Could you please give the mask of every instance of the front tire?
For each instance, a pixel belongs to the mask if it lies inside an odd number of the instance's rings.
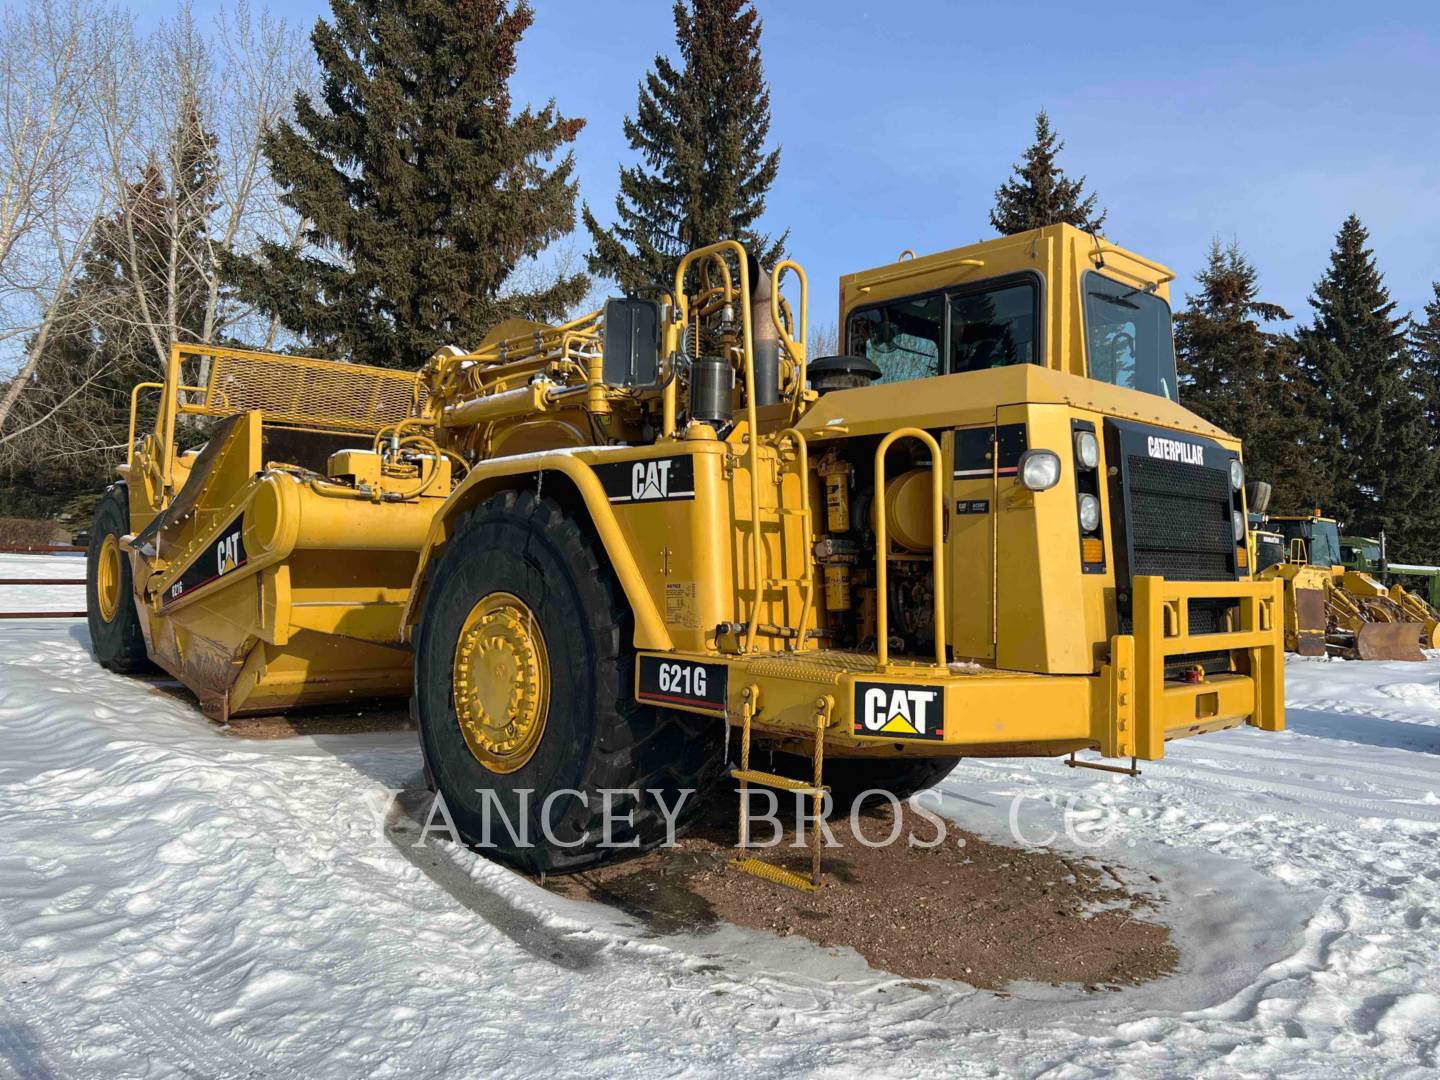
[[[110,487],[98,504],[89,535],[86,578],[87,618],[93,654],[102,666],[121,674],[133,674],[150,670],[144,637],[134,599],[130,560],[119,547],[120,538],[129,532],[129,510],[127,490],[123,483]]]
[[[459,526],[435,569],[416,636],[414,706],[427,770],[463,841],[530,873],[571,872],[641,853],[665,841],[669,833],[657,797],[681,824],[691,819],[722,764],[723,732],[715,721],[640,705],[633,698],[634,655],[630,611],[593,538],[553,500],[513,490],[487,499]],[[611,791],[609,847],[604,834],[606,790]]]

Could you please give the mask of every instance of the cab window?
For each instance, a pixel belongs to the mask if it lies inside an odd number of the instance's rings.
[[[880,382],[896,382],[1023,363],[1038,363],[1039,283],[1028,277],[985,286],[906,298],[856,310],[847,322],[848,352],[870,358],[882,371]]]
[[[929,377],[940,374],[940,360],[943,344],[944,297],[940,294],[908,299],[855,312],[849,324],[850,354],[867,356],[882,370],[882,376],[877,382],[890,383]]]
[[[1037,362],[1035,334],[1037,307],[1037,288],[1032,282],[1027,281],[1006,287],[971,293],[953,294],[949,297],[949,369],[951,373],[979,370],[1015,364]]]
[[[1143,391],[1174,400],[1176,389],[1176,366],[1173,344],[1171,314],[1168,304],[1152,292],[1088,271],[1083,278],[1085,320],[1090,377],[1122,387]]]

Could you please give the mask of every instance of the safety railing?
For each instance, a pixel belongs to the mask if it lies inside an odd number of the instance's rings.
[[[756,403],[753,352],[753,331],[748,274],[741,272],[739,276],[739,296],[742,325],[742,348],[747,419],[746,450],[750,484],[752,524],[751,533],[751,552],[754,581],[751,609],[746,625],[744,651],[753,651],[764,595],[766,576],[763,540],[761,534],[761,499],[760,494],[758,420]],[[687,272],[696,261],[716,256],[724,269],[728,294],[729,272],[723,261],[725,251],[734,254],[740,267],[745,268],[747,256],[743,246],[734,240],[725,240],[691,252],[683,258],[677,268],[675,283],[675,323],[682,327],[688,322],[689,308],[684,286]],[[668,390],[674,392],[672,383]]]
[[[934,640],[937,666],[944,667],[946,663],[944,545],[943,513],[945,505],[941,453],[938,443],[930,433],[915,427],[904,427],[891,432],[882,439],[875,452],[875,490],[876,578],[877,663],[879,671],[885,670],[889,660],[888,615],[888,534],[883,502],[886,488],[885,455],[890,446],[901,438],[911,437],[921,440],[931,451],[933,596]]]
[[[798,417],[806,386],[807,373],[808,303],[808,278],[799,263],[787,259],[777,263],[772,272],[770,298],[772,319],[782,346],[791,359],[796,369],[791,412],[792,418]],[[783,300],[781,292],[782,279],[787,272],[795,276],[800,287],[799,312],[794,325],[795,337],[788,332],[781,311]]]
[[[767,585],[772,582],[767,570],[761,522],[762,514],[758,420],[754,362],[754,335],[747,253],[739,242],[727,239],[687,253],[676,268],[673,316],[665,341],[669,355],[679,351],[680,336],[692,316],[691,301],[685,287],[687,273],[698,264],[702,271],[701,292],[695,315],[738,301],[742,334],[742,373],[746,411],[746,458],[750,479],[751,528],[750,543],[754,582],[743,644],[744,651],[753,652]],[[797,406],[804,394],[805,366],[804,338],[807,328],[808,285],[802,267],[786,259],[772,270],[771,311],[780,339],[798,366],[792,404]],[[779,282],[785,272],[795,273],[801,284],[801,313],[796,323],[799,340],[787,332],[780,317]],[[802,495],[804,512],[808,522],[808,455],[803,438],[791,428],[776,437],[776,445],[788,437],[795,441],[802,459]],[[664,390],[662,431],[666,436],[674,434],[676,408],[674,380]],[[796,634],[802,635],[812,598],[807,590],[804,612]],[[721,286],[709,285],[710,266],[718,266]],[[725,255],[733,256],[741,272],[732,275]]]
[[[803,433],[794,428],[787,428],[776,434],[777,452],[786,441],[793,442],[796,448],[800,493],[799,513],[805,534],[802,543],[803,552],[801,574],[796,580],[803,597],[800,613],[795,626],[795,637],[791,639],[792,651],[802,648],[805,638],[805,627],[812,607],[815,587],[813,565],[814,552],[813,541],[815,534],[811,512],[808,455],[808,445]],[[777,486],[783,503],[783,475],[781,484]],[[782,525],[782,544],[784,534]]]

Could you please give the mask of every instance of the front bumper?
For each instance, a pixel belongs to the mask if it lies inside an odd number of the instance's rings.
[[[1134,631],[1111,638],[1109,659],[1097,674],[1053,676],[1011,672],[970,664],[939,668],[932,664],[897,661],[880,668],[871,654],[822,650],[740,656],[645,654],[637,666],[636,693],[640,701],[721,717],[738,724],[747,690],[758,704],[752,725],[757,735],[775,736],[797,749],[813,739],[817,710],[827,714],[826,751],[848,755],[999,756],[1056,755],[1090,747],[1107,756],[1160,759],[1166,741],[1247,723],[1267,731],[1283,731],[1283,598],[1278,581],[1174,582],[1142,576],[1133,581]],[[1181,656],[1229,652],[1234,670],[1190,682],[1166,678],[1166,667]],[[1224,630],[1191,635],[1188,604],[1194,600],[1230,600],[1236,614]],[[686,699],[685,665],[704,669],[708,700]],[[663,687],[641,676],[662,662],[668,668]]]

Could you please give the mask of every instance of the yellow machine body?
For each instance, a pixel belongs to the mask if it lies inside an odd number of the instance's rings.
[[[728,241],[687,255],[660,310],[660,375],[637,385],[606,379],[606,318],[599,312],[556,328],[512,320],[471,351],[442,350],[418,376],[285,357],[178,349],[161,395],[160,422],[128,466],[135,589],[151,653],[217,712],[259,711],[405,692],[410,675],[409,647],[437,561],[466,513],[497,491],[541,489],[594,532],[634,617],[635,695],[641,702],[748,724],[758,742],[794,751],[851,756],[1053,755],[1089,748],[1110,756],[1160,759],[1167,740],[1243,724],[1283,729],[1283,584],[1250,578],[1245,536],[1230,532],[1244,495],[1228,481],[1240,444],[1177,403],[1169,381],[1147,390],[1123,384],[1124,352],[1144,330],[1129,310],[1158,312],[1172,276],[1161,266],[1065,225],[850,274],[840,280],[840,320],[848,335],[913,297],[943,297],[952,352],[962,343],[975,368],[828,388],[807,375],[805,274],[789,261],[756,278],[740,245]],[[1027,289],[1034,315],[1020,362],[986,365],[987,350],[1015,346],[998,336],[972,347],[956,321],[994,283]],[[708,350],[730,361],[728,417],[694,416],[689,400]],[[1103,358],[1087,328],[1087,292],[1099,282],[1114,309]],[[176,425],[192,417],[223,418],[198,456],[177,453]],[[245,560],[197,584],[194,566],[223,552],[239,522]],[[1040,491],[1025,485],[1022,463],[1040,453],[1058,460],[1058,482]],[[327,399],[304,387],[344,366],[358,381],[353,392]],[[767,328],[778,343],[773,387],[759,385],[756,359]],[[1165,523],[1191,520],[1191,495],[1204,552]],[[1100,504],[1097,528],[1081,528],[1076,509],[1088,496]],[[200,358],[211,368],[189,388],[181,368]],[[1078,459],[1087,433],[1098,448],[1093,466]],[[787,274],[800,289],[794,307],[781,295]],[[221,371],[230,357],[249,365],[247,376]]]

